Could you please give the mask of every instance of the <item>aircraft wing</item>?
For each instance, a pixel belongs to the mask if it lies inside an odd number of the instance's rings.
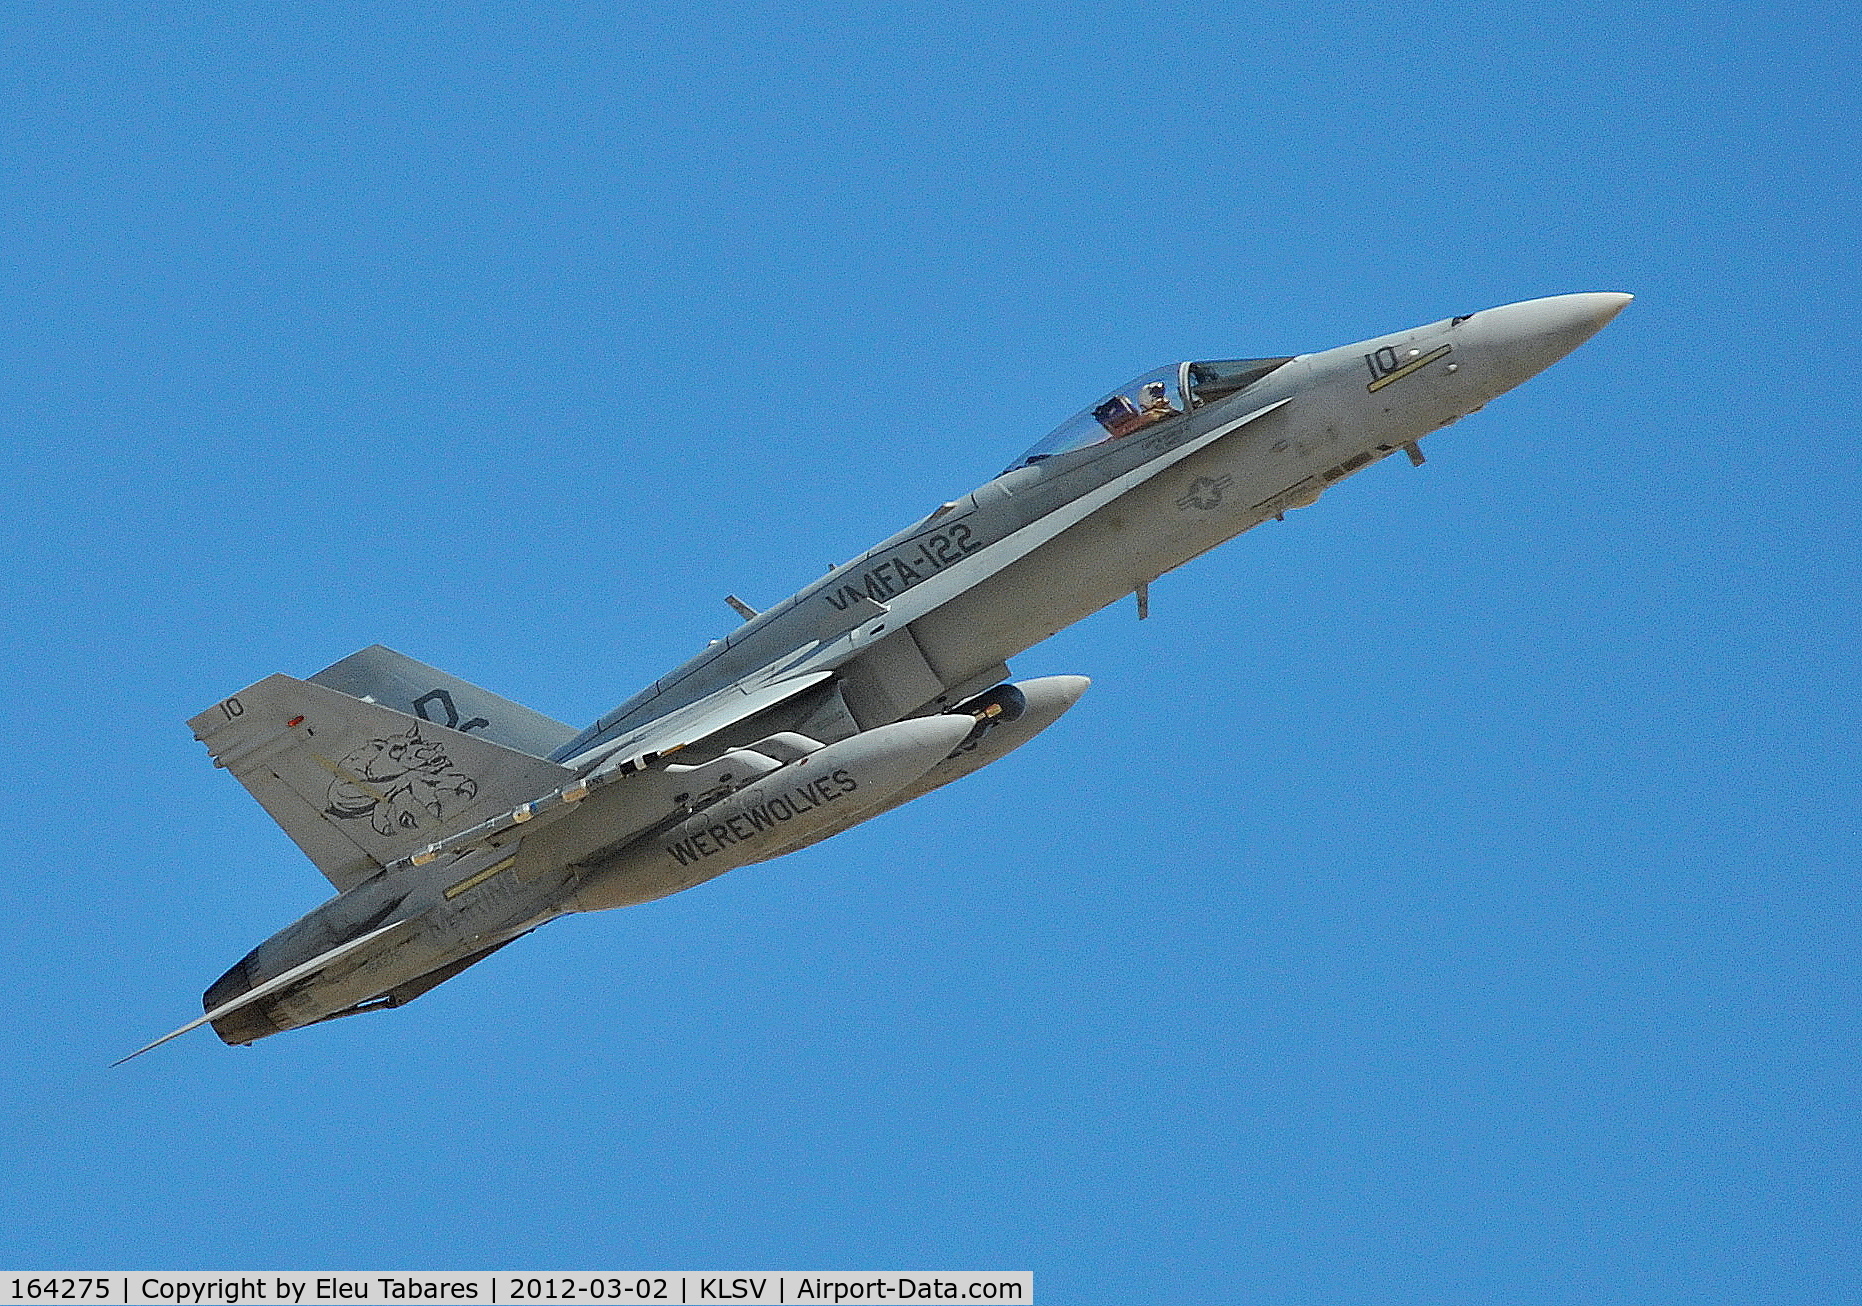
[[[568,782],[470,826],[452,831],[436,841],[408,852],[383,867],[390,874],[429,864],[441,855],[455,855],[508,837],[521,826],[530,833],[561,819],[593,792],[637,775],[664,756],[831,679],[833,672],[820,671],[759,684],[760,672],[578,755],[573,768],[557,767],[557,774]]]
[[[792,670],[798,654],[792,652],[765,668],[579,754],[574,761],[576,769],[586,771],[592,764],[649,753],[662,754],[697,742],[725,728],[786,701],[832,678],[832,670],[818,670],[797,674]],[[813,645],[799,652],[812,652]]]

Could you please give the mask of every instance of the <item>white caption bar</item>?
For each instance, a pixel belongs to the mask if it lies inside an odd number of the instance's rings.
[[[1033,1272],[928,1271],[812,1272],[738,1271],[414,1272],[261,1272],[241,1271],[55,1272],[0,1271],[0,1303],[92,1303],[101,1306],[322,1306],[333,1304],[469,1303],[473,1306],[604,1306],[608,1303],[773,1303],[777,1304],[957,1302],[1032,1303]]]

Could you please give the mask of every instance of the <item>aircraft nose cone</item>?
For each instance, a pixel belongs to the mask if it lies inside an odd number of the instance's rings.
[[[1593,292],[1572,297],[1589,301],[1594,305],[1599,317],[1597,324],[1598,329],[1607,324],[1634,299],[1634,295],[1624,292]]]
[[[1622,292],[1595,292],[1555,296],[1500,306],[1475,314],[1466,325],[1477,328],[1478,338],[1488,356],[1493,394],[1511,389],[1576,349],[1611,321],[1634,297]]]

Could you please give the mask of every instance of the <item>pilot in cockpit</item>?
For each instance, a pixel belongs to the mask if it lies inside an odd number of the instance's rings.
[[[1137,389],[1137,404],[1124,393],[1116,394],[1093,410],[1093,415],[1114,440],[1179,414],[1171,403],[1163,381],[1151,381]]]
[[[1169,400],[1164,382],[1160,381],[1151,381],[1142,387],[1140,393],[1142,414],[1147,424],[1154,423],[1175,415],[1177,411]]]

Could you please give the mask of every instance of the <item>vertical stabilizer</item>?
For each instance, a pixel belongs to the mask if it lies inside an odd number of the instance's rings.
[[[363,881],[388,862],[563,785],[573,774],[565,768],[474,733],[467,733],[314,683],[279,674],[252,685],[193,718],[188,724],[220,765],[231,771],[340,891]]]
[[[310,677],[310,681],[467,734],[473,734],[538,757],[546,757],[579,732],[573,727],[381,645],[371,646],[340,660]]]

